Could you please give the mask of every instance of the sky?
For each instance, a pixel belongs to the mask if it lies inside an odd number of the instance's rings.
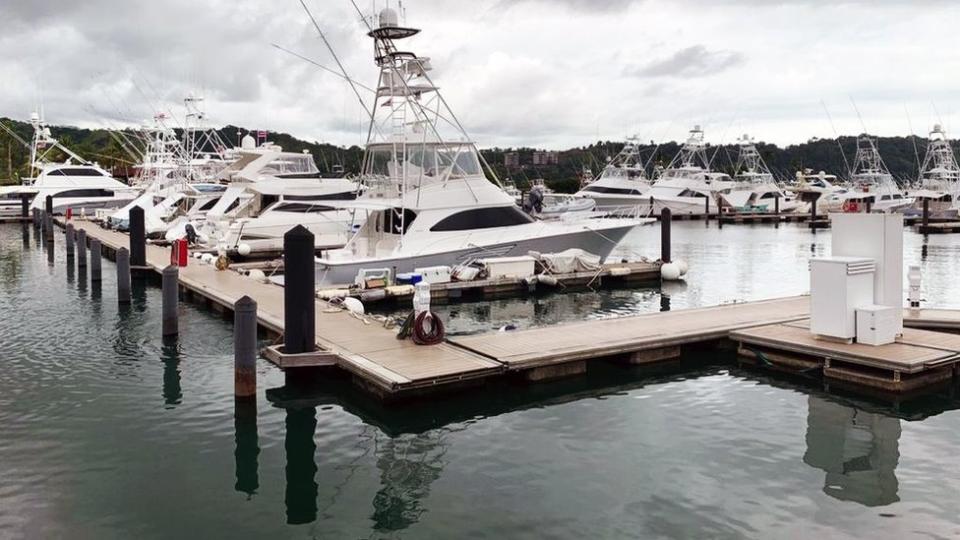
[[[405,24],[424,30],[402,46],[432,60],[434,80],[471,137],[482,147],[529,146],[560,149],[634,135],[657,142],[682,139],[693,125],[702,125],[710,143],[731,143],[743,132],[763,141],[784,145],[838,134],[925,135],[936,121],[960,130],[960,49],[957,38],[960,3],[950,0],[785,0],[405,0]],[[182,97],[202,94],[210,123],[286,132],[305,139],[347,145],[364,143],[366,131],[362,109],[345,81],[272,46],[281,45],[332,69],[337,67],[298,0],[165,0],[161,3],[122,0],[3,0],[0,4],[0,116],[24,119],[41,103],[48,122],[98,128],[136,125],[159,110],[182,116]],[[370,86],[376,79],[371,39],[350,0],[304,0],[350,75]],[[386,0],[356,0],[365,15],[385,7]]]

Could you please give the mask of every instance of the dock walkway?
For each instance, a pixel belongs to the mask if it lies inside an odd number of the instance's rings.
[[[417,346],[408,340],[396,340],[396,332],[371,319],[355,316],[319,300],[316,304],[317,347],[329,353],[324,360],[352,374],[357,383],[382,397],[413,393],[418,390],[443,388],[509,373],[518,373],[530,380],[541,380],[585,372],[588,359],[615,358],[633,363],[648,363],[679,357],[682,346],[720,340],[740,342],[742,352],[755,355],[750,347],[764,347],[772,358],[785,351],[800,353],[804,358],[798,365],[804,369],[821,369],[825,376],[841,374],[848,380],[870,381],[851,369],[887,371],[878,378],[896,391],[947,377],[960,360],[960,336],[908,328],[899,343],[878,347],[838,344],[814,339],[805,328],[809,314],[809,297],[804,296],[577,322],[547,327],[449,338],[445,343],[430,347]],[[277,334],[283,334],[283,287],[261,282],[231,271],[221,271],[195,260],[179,271],[180,284],[186,293],[201,297],[228,312],[244,294],[257,301],[259,324]],[[960,311],[932,309],[904,310],[907,327],[960,330]],[[88,238],[99,238],[108,257],[129,242],[128,236],[82,220],[73,225],[86,230]],[[147,265],[158,273],[169,263],[169,251],[163,247],[146,245]]]

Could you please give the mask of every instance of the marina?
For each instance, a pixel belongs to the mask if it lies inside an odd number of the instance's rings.
[[[951,466],[960,440],[960,176],[949,69],[956,6],[884,3],[853,13],[848,6],[731,4],[712,11],[665,3],[503,2],[316,2],[131,6],[107,0],[95,5],[26,6],[9,12],[9,54],[0,58],[0,76],[18,83],[0,98],[0,399],[0,539],[39,538],[723,538],[951,538],[959,534],[960,472]]]

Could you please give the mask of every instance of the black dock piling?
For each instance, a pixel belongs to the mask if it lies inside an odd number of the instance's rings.
[[[30,199],[29,195],[23,194],[25,195],[21,195],[21,217],[25,219],[30,217],[30,208],[29,210],[30,203]]]
[[[35,230],[39,230],[41,225],[40,221],[40,217],[39,210],[35,208],[33,210],[32,208],[32,213],[33,225]]]
[[[47,195],[45,199],[45,204],[44,209],[47,214],[53,216],[53,195]]]
[[[72,224],[68,222],[65,227],[66,249],[66,254],[68,259],[72,259],[75,254],[75,243],[74,228]]]
[[[77,262],[78,268],[86,268],[87,264],[87,254],[86,231],[80,228],[77,232],[76,240]]]
[[[162,335],[165,337],[178,335],[178,267],[171,265],[163,269],[162,274]]]
[[[924,231],[928,230],[929,220],[929,199],[925,198],[924,197],[922,205],[922,228]]]
[[[141,268],[146,266],[146,256],[145,245],[146,241],[145,234],[145,226],[144,211],[142,207],[138,206],[134,206],[129,212],[129,220],[130,264],[132,268]]]
[[[131,301],[131,285],[130,262],[129,253],[126,248],[120,248],[116,254],[117,283],[118,289],[118,303],[123,304],[129,304]]]
[[[663,263],[667,263],[671,262],[671,235],[672,213],[670,209],[665,207],[661,212],[661,260]]]
[[[54,244],[54,225],[52,213],[45,213],[45,230],[46,234],[45,239],[48,244]]]
[[[234,341],[235,363],[235,398],[252,398],[256,396],[256,369],[257,347],[257,303],[248,296],[243,296],[234,305]]]
[[[102,264],[101,243],[99,239],[93,238],[90,241],[90,257],[91,281],[95,283],[102,281]]]
[[[314,235],[302,225],[298,225],[284,234],[284,329],[284,353],[289,354],[297,354],[315,351],[315,290]]]

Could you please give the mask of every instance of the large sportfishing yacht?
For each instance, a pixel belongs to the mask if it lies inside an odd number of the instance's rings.
[[[879,153],[875,139],[865,134],[857,138],[857,150],[851,172],[849,189],[833,193],[825,201],[828,211],[839,212],[899,212],[911,206],[915,202],[913,198],[906,196],[887,169]]]
[[[136,197],[136,190],[113,178],[100,166],[81,157],[55,139],[42,117],[36,112],[31,114],[31,121],[34,131],[32,143],[20,142],[30,149],[30,163],[37,176],[25,180],[21,186],[8,186],[0,188],[0,198],[9,203],[14,199],[18,208],[21,195],[32,197],[31,208],[44,210],[47,196],[53,196],[53,214],[63,214],[70,208],[77,212],[92,212],[99,208],[111,208],[121,206]],[[51,157],[59,153],[65,156],[64,161],[52,161]]]
[[[625,207],[632,207],[640,204],[643,197],[650,188],[650,181],[645,172],[645,167],[638,146],[636,137],[631,137],[626,139],[624,147],[615,157],[610,160],[596,179],[589,183],[576,193],[575,197],[589,198],[595,200],[597,209],[613,209]]]
[[[718,213],[718,196],[729,193],[733,185],[730,175],[710,170],[710,160],[707,156],[703,130],[698,125],[690,131],[690,135],[678,154],[646,193],[643,202],[647,209],[655,213],[661,212],[663,208],[669,208],[673,214],[700,215]]]
[[[796,212],[802,204],[799,200],[783,191],[775,180],[772,173],[760,155],[755,142],[747,133],[737,141],[739,149],[733,185],[729,192],[720,195],[725,204],[723,211],[730,213],[742,213],[746,214],[771,213],[777,210],[782,213]]]
[[[417,35],[420,30],[399,26],[396,12],[388,8],[379,12],[379,26],[368,31],[375,44],[375,61],[380,72],[373,105],[369,110],[371,122],[362,175],[366,191],[357,201],[336,203],[337,207],[368,210],[369,215],[343,249],[325,252],[316,264],[319,284],[351,283],[362,269],[377,269],[403,273],[422,267],[457,264],[484,257],[524,255],[531,251],[556,252],[575,247],[606,257],[623,237],[637,225],[651,220],[629,219],[586,219],[547,221],[533,219],[516,206],[514,199],[484,174],[485,162],[430,78],[431,60],[395,46],[395,42]]]
[[[946,134],[941,125],[937,124],[930,133],[928,145],[917,184],[917,188],[909,192],[909,196],[916,200],[915,206],[917,210],[921,210],[923,200],[928,200],[928,209],[931,216],[941,218],[956,217],[960,208],[960,167]]]

